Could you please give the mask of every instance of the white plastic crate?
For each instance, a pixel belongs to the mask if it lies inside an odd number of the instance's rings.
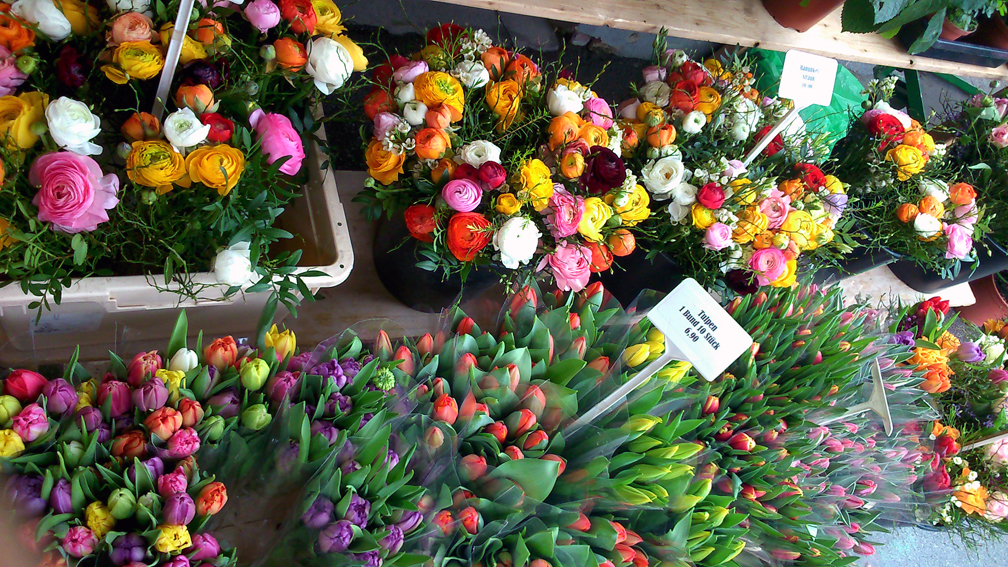
[[[61,303],[42,313],[36,322],[36,311],[27,309],[33,297],[23,293],[16,283],[0,289],[0,365],[35,367],[39,364],[65,362],[79,344],[82,360],[99,360],[107,357],[108,351],[128,347],[138,349],[165,348],[180,310],[185,308],[192,335],[202,330],[205,337],[213,338],[228,334],[239,336],[253,332],[270,293],[240,294],[222,301],[224,286],[210,287],[193,300],[168,292],[160,292],[151,283],[155,281],[163,284],[163,276],[95,277],[74,280],[73,286],[63,291]],[[276,226],[294,234],[296,238],[279,243],[304,250],[300,264],[304,270],[319,270],[327,275],[304,278],[313,294],[321,288],[337,286],[346,280],[354,263],[348,227],[332,170],[322,172],[320,167],[327,157],[313,141],[308,146],[309,181],[300,197],[294,200],[278,219]],[[217,284],[213,273],[198,273],[194,278],[195,283]],[[278,308],[277,321],[282,320],[289,312],[281,304]]]

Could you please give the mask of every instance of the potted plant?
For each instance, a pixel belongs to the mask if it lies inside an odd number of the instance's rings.
[[[943,40],[954,41],[977,30],[978,24],[977,18],[978,10],[967,10],[958,6],[950,6],[947,11],[939,38]]]
[[[763,6],[777,22],[782,26],[804,32],[819,22],[843,4],[844,0],[762,0]]]
[[[930,48],[938,38],[953,41],[972,32],[977,29],[977,17],[982,14],[989,15],[998,10],[999,3],[1003,6],[1003,0],[913,0],[900,4],[874,2],[870,0],[852,0],[845,3],[842,21],[844,31],[856,33],[878,33],[887,37],[893,37],[905,26],[921,20],[919,34],[907,49],[910,54],[920,53]]]
[[[1005,17],[1008,12],[1008,4],[1003,0],[992,0],[985,5],[982,13],[984,17],[980,19],[979,27],[975,33],[970,36],[970,41],[1003,50],[1008,50],[1008,26],[1005,22]]]

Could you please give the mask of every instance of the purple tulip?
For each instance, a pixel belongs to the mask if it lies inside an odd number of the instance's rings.
[[[343,518],[362,529],[366,527],[372,503],[356,494],[353,494],[348,508]]]
[[[43,387],[42,394],[46,400],[46,407],[50,414],[61,417],[67,415],[74,410],[79,399],[77,393],[71,384],[61,378],[50,381]]]
[[[359,553],[352,555],[355,561],[362,563],[363,567],[381,567],[383,561],[382,560],[379,551],[372,551],[364,553]]]
[[[113,435],[111,426],[104,422],[99,423],[97,428],[98,430],[97,439],[98,443],[107,443],[112,440]]]
[[[351,460],[343,463],[340,468],[343,475],[345,476],[357,471],[362,468],[360,464],[355,460]]]
[[[215,409],[215,413],[226,419],[237,416],[239,412],[241,403],[236,393],[232,388],[211,397],[207,402],[209,406]]]
[[[337,456],[337,460],[342,463],[353,458],[356,454],[356,449],[352,442],[347,440]]]
[[[374,414],[370,412],[363,414],[360,420],[360,427],[363,428],[374,416]]]
[[[191,561],[200,561],[217,558],[221,552],[220,546],[215,537],[207,533],[200,533],[192,536],[192,546],[183,552],[189,556]]]
[[[113,418],[113,429],[115,433],[119,434],[134,428],[136,424],[133,415],[125,415]]]
[[[82,408],[77,413],[75,417],[75,421],[78,425],[83,421],[84,427],[86,432],[89,433],[93,432],[102,422],[102,415],[99,409],[92,406],[87,406]]]
[[[162,567],[190,567],[191,564],[188,558],[184,555],[178,555],[173,558],[166,563],[161,564]],[[200,567],[203,565],[210,565],[208,564],[202,564]]]
[[[340,520],[326,527],[319,533],[318,540],[318,546],[323,553],[335,553],[345,551],[353,541],[354,535],[352,524],[344,520]]]
[[[319,529],[329,524],[333,520],[334,504],[328,499],[320,496],[315,500],[310,508],[301,518],[302,522],[309,528],[314,529]]]
[[[204,59],[191,61],[183,66],[179,73],[181,76],[182,84],[187,85],[206,85],[214,90],[218,89],[223,83],[222,73],[214,64]]]
[[[267,381],[265,389],[267,395],[271,401],[276,404],[280,403],[285,399],[295,399],[299,390],[300,372],[280,371]]]
[[[359,362],[352,358],[344,358],[339,364],[345,376],[347,377],[348,381],[353,381],[363,366]]]
[[[418,527],[423,519],[423,515],[417,511],[404,511],[399,521],[395,524],[404,534],[408,534]]]
[[[395,525],[394,525],[389,528],[391,532],[379,541],[379,545],[384,549],[388,550],[389,554],[393,554],[399,551],[403,544],[404,538],[405,537],[403,531]]]
[[[97,399],[99,406],[104,406],[107,400],[111,400],[110,407],[110,416],[114,418],[124,415],[132,409],[132,399],[130,386],[125,382],[115,380],[111,380],[104,383],[99,387]]]
[[[345,386],[349,381],[340,365],[338,361],[334,360],[329,361],[315,366],[308,371],[308,374],[320,376],[326,379],[326,382],[333,382],[338,390]]]
[[[149,459],[141,461],[141,464],[146,467],[156,487],[160,478],[164,473],[165,467],[161,458],[157,457],[153,457]],[[135,465],[128,468],[127,475],[131,482],[136,482],[136,474]]]
[[[305,351],[293,357],[292,357],[287,366],[287,370],[291,372],[300,372],[305,370],[305,365],[309,363],[314,353]]]
[[[327,399],[324,410],[323,415],[327,417],[333,417],[337,415],[337,410],[343,414],[347,414],[351,411],[353,406],[351,398],[338,392],[333,392]]]
[[[906,346],[913,346],[915,343],[915,332],[911,329],[906,331],[899,332],[890,336],[889,341],[890,344],[896,344]]]
[[[43,481],[41,476],[33,475],[14,475],[9,481],[6,488],[7,494],[16,509],[28,516],[40,516],[44,514],[48,505],[41,496]]]
[[[192,522],[195,517],[195,504],[192,498],[186,492],[182,492],[171,495],[166,499],[162,511],[165,524],[179,526],[185,526]]]
[[[168,390],[164,383],[159,379],[153,379],[144,383],[132,393],[132,399],[135,406],[142,412],[151,412],[161,408],[167,403],[169,396]]]
[[[283,473],[288,473],[292,471],[296,462],[297,462],[299,451],[299,444],[291,439],[287,447],[277,452],[276,461],[276,466],[279,471]]]
[[[386,459],[386,463],[390,469],[395,467],[399,463],[400,459],[398,454],[393,450],[389,449],[387,453]]]
[[[73,512],[72,499],[71,497],[72,493],[70,482],[63,478],[59,478],[50,493],[49,500],[49,504],[57,514],[67,514]]]
[[[340,433],[338,429],[331,423],[323,421],[314,421],[311,425],[311,435],[320,435],[326,439],[327,443],[331,446],[337,441]]]
[[[974,363],[983,361],[985,358],[985,354],[977,343],[970,341],[963,341],[957,350],[956,356],[965,363]]]
[[[112,550],[110,556],[113,563],[118,566],[124,566],[134,562],[140,562],[145,558],[148,542],[141,535],[133,533],[129,533],[118,537],[112,542]]]

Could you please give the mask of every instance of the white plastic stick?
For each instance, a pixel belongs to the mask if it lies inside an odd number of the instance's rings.
[[[962,447],[962,451],[965,451],[985,446],[1001,441],[1008,440],[1008,432],[1002,432],[986,437],[985,437],[971,443],[967,444]]]
[[[174,24],[174,29],[167,52],[165,64],[160,77],[152,113],[154,117],[161,121],[171,86],[177,67],[186,33],[194,6],[194,0],[182,0],[179,7],[179,11]]]
[[[678,359],[676,353],[667,348],[665,352],[649,364],[639,373],[583,415],[571,426],[571,430],[575,431],[591,423],[598,417],[604,414],[632,391],[652,377],[669,363]]]
[[[785,115],[760,141],[746,156],[742,163],[747,166],[771,143],[774,138],[790,125],[793,120],[798,117],[799,108],[796,104]]]

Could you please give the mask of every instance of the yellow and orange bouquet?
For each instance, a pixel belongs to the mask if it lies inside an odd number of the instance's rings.
[[[240,10],[238,4],[197,5],[182,41],[179,62],[164,105],[165,117],[155,116],[155,89],[165,68],[175,17],[163,4],[139,0],[98,4],[67,0],[21,0],[0,6],[0,153],[3,157],[0,198],[0,273],[6,279],[26,281],[24,289],[44,300],[56,297],[72,277],[165,273],[157,278],[187,296],[200,291],[190,278],[195,272],[213,270],[225,296],[244,288],[278,290],[273,276],[292,272],[300,254],[283,253],[266,260],[270,245],[291,235],[272,227],[279,213],[299,194],[306,177],[304,136],[316,128],[314,103],[345,84],[353,71],[367,66],[361,50],[342,34],[339,9],[329,0],[255,0]],[[281,276],[282,300],[292,303],[297,277]]]
[[[360,197],[370,220],[401,215],[426,260],[417,265],[426,269],[467,274],[472,266],[494,263],[508,270],[549,270],[560,289],[584,289],[592,272],[608,268],[613,254],[627,254],[636,244],[631,229],[650,216],[650,197],[622,162],[622,132],[614,125],[612,107],[589,88],[564,74],[543,68],[526,56],[495,45],[484,31],[445,24],[426,32],[426,45],[409,59],[397,54],[375,70],[372,90],[365,100],[365,112],[374,127],[365,152],[370,177]]]

